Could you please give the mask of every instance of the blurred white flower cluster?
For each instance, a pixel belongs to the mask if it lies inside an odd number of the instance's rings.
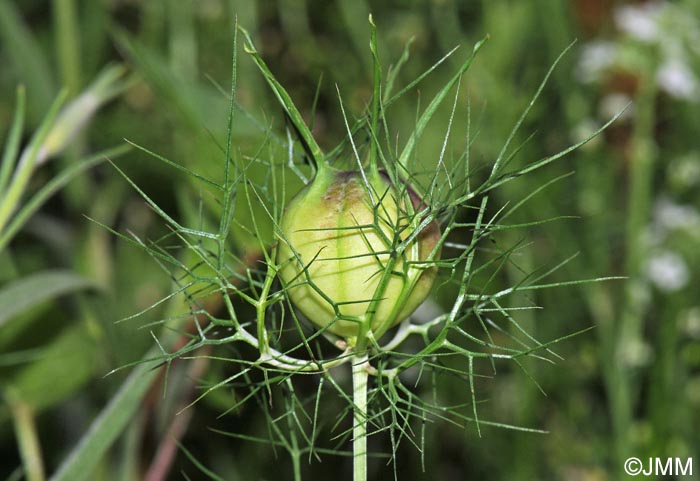
[[[597,113],[600,119],[607,119],[623,111],[622,118],[633,119],[641,105],[635,106],[635,97],[643,86],[651,85],[672,99],[693,104],[700,104],[700,18],[691,11],[690,3],[654,0],[617,5],[612,12],[613,32],[604,40],[596,39],[583,45],[576,70],[577,79],[584,84],[595,84],[601,92]],[[651,221],[648,227],[647,252],[644,270],[646,280],[657,289],[665,293],[680,291],[692,283],[698,259],[695,251],[687,245],[700,245],[700,211],[696,206],[675,201],[670,198],[694,199],[692,192],[700,186],[700,154],[695,147],[683,152],[654,152],[654,156],[665,162],[666,185],[665,194],[655,200]],[[592,129],[600,121],[592,121],[593,127],[582,123],[580,128]],[[645,148],[660,149],[652,140]]]
[[[682,256],[674,251],[660,249],[653,251],[647,262],[647,276],[658,289],[665,292],[675,292],[685,287],[688,283],[690,279],[690,272],[687,264]]]
[[[700,242],[700,211],[693,206],[678,204],[666,198],[662,197],[655,202],[652,222],[650,226],[650,239],[652,246],[651,252],[646,264],[646,276],[660,290],[666,292],[674,292],[684,288],[691,279],[691,270],[682,254],[668,247],[670,237],[682,234]]]
[[[700,80],[696,72],[700,59],[700,20],[685,10],[683,6],[664,1],[656,1],[638,4],[622,5],[614,9],[613,18],[620,35],[612,40],[599,40],[590,42],[583,46],[577,70],[578,79],[582,82],[591,83],[604,79],[606,74],[615,71],[623,71],[633,73],[640,71],[640,67],[651,65],[659,88],[672,97],[695,103],[700,102]]]

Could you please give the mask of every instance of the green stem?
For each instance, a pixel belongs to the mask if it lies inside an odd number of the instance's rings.
[[[613,363],[614,371],[610,380],[611,407],[615,434],[615,449],[618,465],[632,453],[634,447],[630,434],[639,384],[639,377],[636,371],[637,365],[630,363],[629,355],[630,349],[637,349],[643,342],[643,323],[646,312],[647,304],[639,300],[638,291],[645,289],[642,274],[643,264],[648,254],[648,247],[645,242],[640,242],[646,229],[651,210],[654,158],[653,131],[655,120],[655,101],[657,88],[652,74],[647,72],[643,77],[635,104],[636,114],[633,136],[631,141],[632,153],[630,160],[630,184],[627,209],[625,274],[629,276],[624,295],[625,296],[615,341]]]
[[[287,416],[287,423],[290,435],[289,442],[290,446],[288,448],[290,456],[292,461],[294,481],[302,481],[301,470],[301,465],[300,460],[301,454],[299,449],[299,445],[296,434],[296,426],[293,420],[296,417],[295,412],[297,408],[293,386],[291,378],[287,378],[286,382],[291,395],[287,406],[292,415]]]
[[[368,372],[366,368],[367,360],[367,353],[354,355],[352,366],[353,392],[353,481],[367,481],[367,396]]]
[[[197,58],[197,41],[195,31],[194,6],[192,0],[170,0],[167,2],[169,35],[168,34],[169,50],[169,59],[172,70],[179,77],[191,82],[195,81],[198,63]]]
[[[61,80],[64,86],[69,89],[71,97],[76,95],[79,91],[81,86],[81,67],[80,62],[81,56],[80,31],[78,23],[77,8],[75,0],[58,0],[54,2],[54,22],[56,30],[56,34],[57,52],[59,60],[59,67],[61,71]]]
[[[0,201],[1,203],[15,165],[20,146],[25,115],[26,95],[26,90],[24,86],[17,87],[17,101],[12,125],[8,134],[2,158],[0,161]]]
[[[17,441],[25,472],[27,481],[44,481],[45,477],[40,445],[36,430],[34,414],[31,408],[24,402],[16,398],[14,394],[10,392],[7,396],[12,415],[14,422]]]
[[[378,164],[377,160],[378,154],[378,126],[380,111],[381,87],[381,66],[378,53],[376,34],[376,26],[370,13],[369,20],[371,29],[370,46],[374,63],[373,62],[374,78],[371,119],[371,134],[373,138],[370,141],[370,169],[373,176],[377,176],[378,172]]]
[[[71,100],[78,95],[83,85],[81,60],[82,58],[81,31],[76,0],[54,0],[54,19],[58,62],[61,84],[68,90]],[[91,183],[89,177],[81,176],[64,188],[64,198],[70,208],[78,210],[87,203],[92,191]],[[76,132],[69,145],[66,146],[65,155],[58,159],[58,163],[65,168],[75,163],[85,150],[86,138],[82,132]]]
[[[276,277],[276,270],[269,266],[268,269],[260,297],[256,304],[257,330],[259,345],[259,349],[261,356],[267,356],[269,353],[269,341],[267,329],[265,327],[265,321],[266,311],[269,301],[268,296],[273,283]],[[274,260],[276,257],[276,248],[273,246],[271,256],[266,259],[268,266],[274,265]]]
[[[294,477],[294,481],[301,481],[302,477],[301,476],[301,468],[300,459],[298,453],[295,453],[292,457],[293,469]]]

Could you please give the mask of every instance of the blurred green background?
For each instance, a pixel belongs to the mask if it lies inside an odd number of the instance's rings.
[[[473,1],[253,0],[0,0],[0,137],[7,146],[17,102],[17,85],[26,87],[25,147],[63,87],[79,113],[58,118],[55,148],[29,178],[21,204],[76,162],[130,140],[200,173],[216,176],[226,127],[235,17],[251,33],[264,59],[307,117],[315,107],[314,132],[322,147],[330,149],[346,135],[335,85],[351,114],[360,115],[372,92],[368,13],[373,13],[384,67],[397,62],[409,42],[410,57],[396,83],[405,85],[456,46],[462,47],[388,114],[400,146],[411,132],[418,110],[443,86],[478,40],[491,36],[461,83],[454,137],[464,136],[469,98],[474,163],[489,166],[556,57],[573,41],[514,142],[526,142],[514,163],[532,162],[580,141],[626,107],[621,117],[599,137],[552,165],[494,192],[498,205],[516,201],[556,177],[573,172],[535,196],[510,221],[526,223],[558,216],[577,217],[506,232],[498,241],[532,243],[517,254],[516,265],[497,280],[505,287],[516,284],[524,272],[548,268],[577,253],[573,260],[554,274],[552,282],[622,275],[629,279],[527,293],[542,310],[524,311],[517,319],[542,342],[594,327],[556,346],[563,360],[554,365],[528,360],[525,365],[542,390],[516,366],[500,366],[496,377],[476,381],[481,418],[545,430],[545,435],[482,427],[481,438],[471,424],[463,429],[431,421],[426,428],[425,473],[419,451],[405,441],[397,457],[399,479],[450,479],[603,481],[626,478],[621,468],[626,457],[694,457],[694,474],[681,479],[700,479],[700,142],[700,5],[697,1],[637,2],[594,0]],[[142,239],[155,239],[168,232],[163,221],[106,161],[77,175],[46,202],[0,250],[0,480],[43,479],[40,469],[22,468],[22,459],[42,461],[47,478],[58,469],[104,407],[131,381],[128,368],[106,377],[106,373],[139,359],[154,343],[147,325],[175,313],[165,304],[140,317],[115,323],[152,305],[173,290],[173,280],[143,250],[128,244],[88,218]],[[226,417],[218,417],[234,400],[225,392],[207,397],[184,415],[173,415],[200,388],[225,377],[225,369],[194,360],[173,365],[165,399],[157,377],[141,378],[150,393],[107,446],[97,447],[84,475],[89,480],[206,479],[205,467],[227,480],[292,479],[290,462],[279,450],[210,432],[211,427],[250,436],[266,435],[266,421],[252,402]],[[114,161],[165,211],[177,219],[196,220],[201,187],[137,149],[114,154]],[[250,154],[269,132],[285,138],[282,112],[249,58],[239,54],[237,100],[246,113],[234,127],[234,147]],[[436,164],[452,109],[446,104],[421,141],[418,155],[425,170]],[[350,479],[350,459],[331,455],[304,465],[305,479]],[[440,397],[446,404],[467,402],[467,395],[442,381]],[[391,479],[391,469],[382,460],[373,464],[370,479]],[[467,139],[447,154],[458,158]],[[436,303],[450,304],[438,291]]]

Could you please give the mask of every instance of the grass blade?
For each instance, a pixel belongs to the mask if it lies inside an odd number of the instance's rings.
[[[15,5],[20,2],[10,2],[6,0],[0,0],[0,41],[3,45],[3,51],[9,56],[11,63],[10,70],[15,70],[17,78],[21,79],[25,83],[29,96],[30,118],[39,118],[41,112],[45,111],[50,104],[56,90],[48,60],[41,46],[20,15]]]
[[[0,328],[4,325],[8,320],[28,309],[40,303],[71,292],[95,286],[92,281],[67,270],[57,270],[55,271],[45,271],[25,277],[4,287],[0,291]]]
[[[143,362],[136,367],[130,374],[108,404],[94,421],[86,433],[82,436],[81,440],[55,474],[51,477],[49,481],[79,481],[90,479],[94,469],[107,451],[114,443],[125,428],[136,412],[153,381],[158,375],[158,370],[153,369],[159,361],[153,361],[154,357],[160,352],[155,348],[144,357]]]
[[[15,110],[15,115],[10,130],[0,166],[0,192],[4,192],[15,164],[19,149],[25,117],[26,91],[24,87],[20,86],[17,90],[17,104]]]
[[[34,213],[52,196],[60,190],[72,180],[86,171],[108,159],[121,155],[129,150],[129,146],[120,146],[94,155],[81,160],[65,169],[45,185],[28,201],[23,206],[12,218],[4,231],[0,233],[0,252],[4,249]]]
[[[45,140],[50,133],[60,109],[67,95],[66,91],[63,91],[56,99],[50,109],[39,128],[34,135],[28,146],[24,149],[11,181],[8,189],[5,194],[0,200],[0,232],[2,232],[7,222],[19,203],[33,171],[35,166],[36,161],[39,156]]]

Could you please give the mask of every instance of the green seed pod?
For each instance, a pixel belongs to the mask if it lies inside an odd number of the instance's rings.
[[[391,327],[408,317],[427,297],[436,276],[436,268],[427,261],[441,235],[436,222],[429,223],[407,246],[403,244],[420,224],[417,212],[424,208],[420,198],[409,188],[396,189],[385,174],[370,175],[366,182],[359,172],[327,169],[290,201],[282,218],[282,238],[278,252],[279,274],[294,305],[314,324],[346,339],[351,344],[370,331],[377,339]],[[436,254],[430,260],[438,259]]]

